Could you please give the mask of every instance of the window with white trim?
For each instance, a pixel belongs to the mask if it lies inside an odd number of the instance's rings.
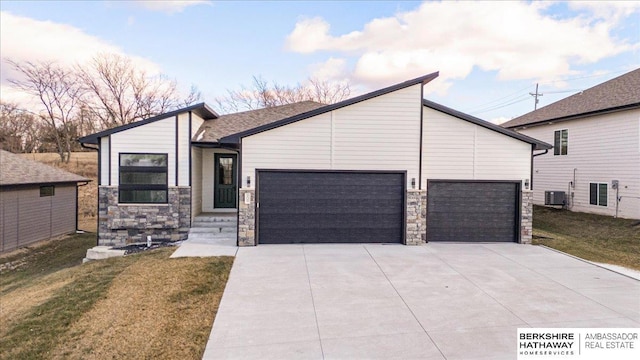
[[[589,196],[591,205],[607,206],[608,188],[608,183],[590,183],[590,187]]]
[[[121,153],[119,159],[119,203],[167,203],[168,195],[168,177],[167,154],[155,154],[149,153],[145,154]]]
[[[567,155],[568,151],[568,129],[559,130],[555,131],[554,136],[554,155]]]

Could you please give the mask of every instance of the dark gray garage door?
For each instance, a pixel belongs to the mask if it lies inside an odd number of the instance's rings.
[[[404,225],[404,215],[405,173],[335,172],[280,171],[258,171],[257,198],[259,205],[257,215],[258,228],[257,233],[259,244],[307,243],[398,243],[403,241]]]
[[[472,182],[450,181],[429,181],[427,191],[427,241],[493,242],[512,242],[517,241],[516,230],[518,226],[519,210],[518,202],[519,184],[511,182]]]

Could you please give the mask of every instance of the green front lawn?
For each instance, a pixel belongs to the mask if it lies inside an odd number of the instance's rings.
[[[201,358],[233,261],[231,257],[169,259],[175,248],[163,248],[134,255],[80,264],[87,250],[95,244],[95,234],[73,236],[18,251],[0,258],[0,359],[13,359],[160,358],[193,359]]]
[[[533,243],[549,246],[556,249],[591,261],[618,265],[640,270],[640,220],[622,219],[599,215],[567,211],[539,206],[534,206]]]

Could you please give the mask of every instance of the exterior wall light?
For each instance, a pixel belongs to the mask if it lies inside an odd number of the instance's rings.
[[[527,190],[529,189],[529,185],[530,185],[529,179],[525,179],[524,184],[525,189]]]
[[[417,179],[413,178],[411,180],[411,185],[412,189],[415,189],[416,187],[416,180]]]
[[[251,187],[251,178],[248,174],[247,179],[247,187]]]

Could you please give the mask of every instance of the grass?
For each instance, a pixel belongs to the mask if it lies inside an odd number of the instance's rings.
[[[623,219],[606,216],[561,210],[539,206],[534,206],[533,243],[547,246],[591,261],[619,265],[640,271],[640,221],[636,220]]]
[[[174,358],[194,359],[201,358],[233,260],[229,257],[168,259],[175,248],[166,248],[123,257],[80,264],[87,248],[94,245],[95,235],[76,235],[67,238],[27,248],[0,258],[0,350],[0,359],[43,359]]]

